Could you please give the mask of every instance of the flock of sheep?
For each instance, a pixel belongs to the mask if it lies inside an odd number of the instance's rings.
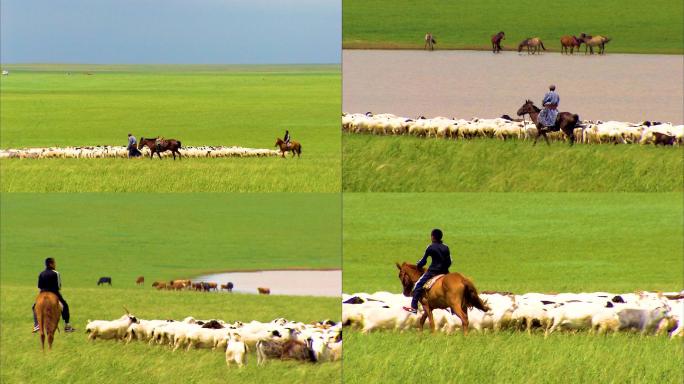
[[[645,292],[617,294],[603,292],[587,293],[569,293],[553,294],[531,293],[520,295],[493,292],[479,294],[483,301],[490,309],[486,312],[472,308],[468,310],[469,328],[481,332],[489,330],[497,331],[506,329],[527,331],[540,330],[547,336],[555,331],[587,331],[600,334],[623,331],[637,331],[644,335],[653,334],[668,334],[671,338],[684,336],[684,291],[677,293],[659,293]],[[387,292],[377,292],[373,294],[363,293],[343,294],[342,325],[360,328],[365,333],[381,329],[403,331],[417,326],[422,313],[412,314],[401,308],[410,304],[410,298]],[[433,312],[435,323],[435,329],[450,334],[462,328],[460,319],[449,311],[436,308]]]
[[[539,134],[534,122],[505,117],[492,119],[475,118],[468,120],[443,117],[426,118],[422,116],[414,119],[388,114],[373,114],[369,112],[364,114],[358,113],[349,114],[342,113],[342,131],[353,133],[381,135],[404,135],[461,140],[477,138],[492,138],[502,140],[514,139],[523,140],[533,139]],[[684,125],[674,125],[670,123],[651,122],[633,123],[613,121],[593,121],[585,120],[574,131],[575,142],[589,144],[611,143],[616,144],[650,144],[679,145],[684,144]],[[548,134],[550,140],[566,140],[564,132],[552,132]]]
[[[83,146],[81,147],[58,147],[36,148],[14,149],[0,149],[0,158],[102,158],[124,158],[128,157],[128,150],[123,146]],[[269,157],[281,155],[279,151],[268,149],[259,149],[238,147],[210,146],[201,146],[197,147],[186,147],[179,149],[182,156],[192,158],[210,158],[233,157]],[[141,151],[145,157],[150,155],[150,150],[145,146]],[[171,156],[171,152],[165,152],[161,154],[162,157]]]
[[[266,323],[255,321],[244,323],[238,321],[231,324],[219,319],[199,320],[189,317],[180,321],[168,320],[145,320],[139,318],[128,312],[120,318],[112,321],[101,320],[87,321],[86,330],[89,340],[117,340],[127,344],[134,341],[145,342],[150,345],[165,346],[174,351],[182,348],[187,351],[200,348],[224,352],[227,366],[234,364],[240,367],[246,365],[247,356],[250,351],[256,351],[258,366],[270,359],[303,361],[314,363],[340,360],[342,351],[342,340],[341,325],[330,320],[309,324],[291,321],[282,318]]]

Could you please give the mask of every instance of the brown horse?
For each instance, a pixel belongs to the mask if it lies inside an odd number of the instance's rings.
[[[569,54],[573,54],[576,46],[578,52],[581,44],[581,40],[577,37],[573,35],[566,35],[560,38],[561,46],[561,54],[568,54],[568,47],[570,50]]]
[[[528,113],[535,124],[539,133],[535,138],[533,145],[536,145],[539,136],[543,136],[547,144],[550,144],[547,136],[547,132],[561,131],[568,137],[571,147],[574,143],[574,130],[579,121],[579,115],[568,112],[559,112],[556,119],[555,125],[552,127],[545,127],[537,121],[540,110],[532,101],[526,100],[525,104],[523,104],[517,112],[517,116],[523,116]]]
[[[283,158],[285,158],[285,153],[288,151],[292,151],[292,157],[294,157],[296,153],[298,157],[301,157],[301,153],[302,151],[300,143],[296,141],[292,141],[288,144],[278,137],[274,146],[279,147]]]
[[[609,42],[611,39],[607,37],[599,35],[595,36],[587,35],[582,33],[579,38],[580,41],[585,44],[585,56],[588,49],[593,56],[594,53],[593,48],[598,46],[599,50],[599,54],[601,55],[605,53],[605,44]]]
[[[518,49],[518,53],[522,52],[523,47],[527,47],[527,50],[528,54],[534,54],[539,52],[539,50],[540,46],[543,50],[546,50],[544,46],[542,41],[537,37],[533,37],[535,38],[528,38],[524,40],[519,44]]]
[[[180,160],[182,154],[178,151],[181,147],[181,142],[175,139],[162,139],[157,147],[157,139],[153,138],[147,138],[141,137],[141,138],[138,144],[138,150],[140,150],[146,145],[150,150],[150,159],[152,159],[155,153],[158,155],[159,159],[161,159],[160,153],[165,152],[170,150],[172,152],[174,161],[176,158],[177,153]]]
[[[430,288],[426,290],[421,300],[424,312],[419,322],[419,327],[422,331],[426,318],[429,318],[432,332],[435,332],[435,325],[432,313],[433,309],[451,309],[452,313],[459,317],[462,323],[463,334],[467,336],[468,328],[468,309],[473,307],[486,312],[490,309],[482,302],[474,285],[469,279],[458,273],[449,273],[440,279]],[[419,268],[415,265],[404,262],[403,264],[396,263],[399,273],[399,278],[402,284],[404,296],[411,297],[415,284],[424,272],[423,268]]]
[[[496,34],[491,36],[491,41],[493,52],[494,53],[499,53],[502,49],[501,45],[501,41],[505,39],[505,32],[501,31]]]
[[[58,328],[59,319],[61,315],[61,311],[58,296],[51,292],[40,292],[36,299],[35,312],[39,326],[42,349],[44,352],[45,348],[45,339],[47,334],[48,347],[51,351],[55,332]]]

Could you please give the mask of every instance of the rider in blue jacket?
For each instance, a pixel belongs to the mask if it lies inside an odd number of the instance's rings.
[[[428,280],[437,275],[449,273],[449,268],[451,264],[451,259],[449,247],[442,242],[443,232],[439,229],[434,229],[431,233],[431,243],[427,248],[422,258],[417,262],[417,266],[421,268],[426,265],[428,256],[432,258],[431,263],[427,270],[418,280],[415,285],[412,298],[411,307],[402,307],[407,311],[413,313],[417,313],[418,303],[424,292],[423,287]]]

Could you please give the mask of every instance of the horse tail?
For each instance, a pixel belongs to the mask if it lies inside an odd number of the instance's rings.
[[[479,296],[477,290],[472,281],[465,277],[463,277],[464,291],[464,304],[469,308],[474,307],[484,312],[488,312],[489,308],[482,300]]]

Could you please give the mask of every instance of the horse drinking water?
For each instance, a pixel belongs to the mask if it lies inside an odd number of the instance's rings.
[[[537,37],[532,38],[528,38],[524,40],[519,44],[518,49],[519,54],[525,46],[526,47],[528,54],[533,54],[540,53],[539,48],[546,50],[542,41]]]

